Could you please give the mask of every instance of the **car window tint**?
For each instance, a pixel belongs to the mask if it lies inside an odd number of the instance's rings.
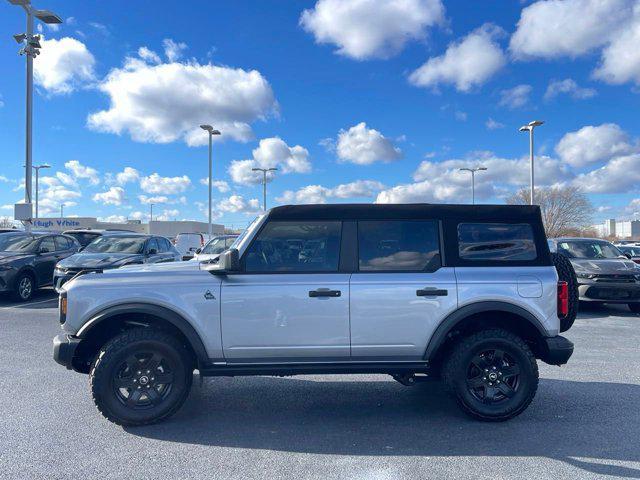
[[[165,239],[163,238],[158,237],[156,240],[158,244],[158,252],[161,253],[166,253],[169,251],[168,246],[165,242]]]
[[[47,252],[53,252],[57,249],[54,242],[53,237],[45,237],[41,242],[39,247],[41,252],[42,252],[46,249]]]
[[[159,252],[159,247],[157,242],[155,238],[151,238],[153,239],[150,239],[147,247],[147,252],[149,252],[152,250],[156,250],[154,251]]]
[[[310,221],[308,222],[269,222],[247,250],[245,267],[247,272],[329,272],[338,270],[341,233],[341,221]]]
[[[56,247],[55,250],[58,251],[68,250],[70,247],[69,242],[66,237],[60,236],[56,236],[54,239]]]
[[[490,261],[520,261],[535,260],[537,255],[533,232],[530,224],[472,223],[463,223],[458,225],[458,246],[460,258],[465,260]]]
[[[437,223],[433,221],[359,221],[358,229],[359,271],[420,271],[429,270],[439,265],[439,233]]]

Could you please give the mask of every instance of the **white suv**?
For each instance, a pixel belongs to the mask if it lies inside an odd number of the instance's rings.
[[[60,300],[60,320],[63,332],[54,339],[54,359],[68,368],[90,374],[92,395],[98,408],[107,419],[123,425],[148,424],[167,417],[178,409],[189,393],[194,368],[203,376],[275,375],[346,373],[386,373],[407,386],[430,377],[443,379],[465,412],[481,420],[502,421],[520,414],[533,399],[538,385],[537,359],[556,365],[567,363],[574,345],[559,334],[562,319],[568,312],[567,284],[559,281],[546,241],[538,206],[453,206],[417,204],[413,205],[317,205],[276,207],[257,219],[216,263],[190,262],[107,271],[79,276],[65,284]]]

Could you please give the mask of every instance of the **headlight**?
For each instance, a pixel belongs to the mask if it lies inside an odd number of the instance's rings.
[[[579,278],[592,279],[596,277],[596,274],[584,273],[580,272],[582,273],[576,273],[576,276]]]

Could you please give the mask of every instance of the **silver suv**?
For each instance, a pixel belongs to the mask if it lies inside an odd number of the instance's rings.
[[[93,399],[104,417],[121,425],[140,425],[159,421],[176,412],[189,394],[194,369],[204,376],[278,375],[348,373],[385,373],[407,386],[429,379],[442,379],[465,412],[480,420],[503,421],[522,413],[532,400],[538,387],[537,359],[556,365],[567,363],[574,345],[559,334],[562,318],[568,314],[567,284],[559,281],[545,237],[538,206],[455,206],[416,204],[411,205],[315,205],[278,207],[257,218],[216,263],[190,262],[119,269],[83,274],[65,284],[60,297],[60,321],[63,332],[54,339],[54,360],[68,368],[89,374]]]

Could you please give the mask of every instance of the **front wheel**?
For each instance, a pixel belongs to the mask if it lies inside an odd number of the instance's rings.
[[[485,421],[502,421],[510,419],[522,413],[534,398],[538,384],[538,370],[536,360],[526,343],[518,336],[502,329],[480,331],[465,338],[455,345],[443,367],[443,380],[456,399],[462,410],[474,418]]]
[[[14,299],[18,301],[23,302],[27,301],[31,299],[34,293],[35,289],[35,285],[34,281],[33,276],[28,273],[21,273],[17,279],[15,285],[15,290],[13,294]]]
[[[99,411],[109,420],[119,425],[128,426],[151,424],[167,418],[176,412],[187,398],[191,387],[193,372],[193,361],[185,347],[173,335],[150,328],[140,328],[127,331],[114,338],[102,347],[90,371],[90,385],[94,401]]]

